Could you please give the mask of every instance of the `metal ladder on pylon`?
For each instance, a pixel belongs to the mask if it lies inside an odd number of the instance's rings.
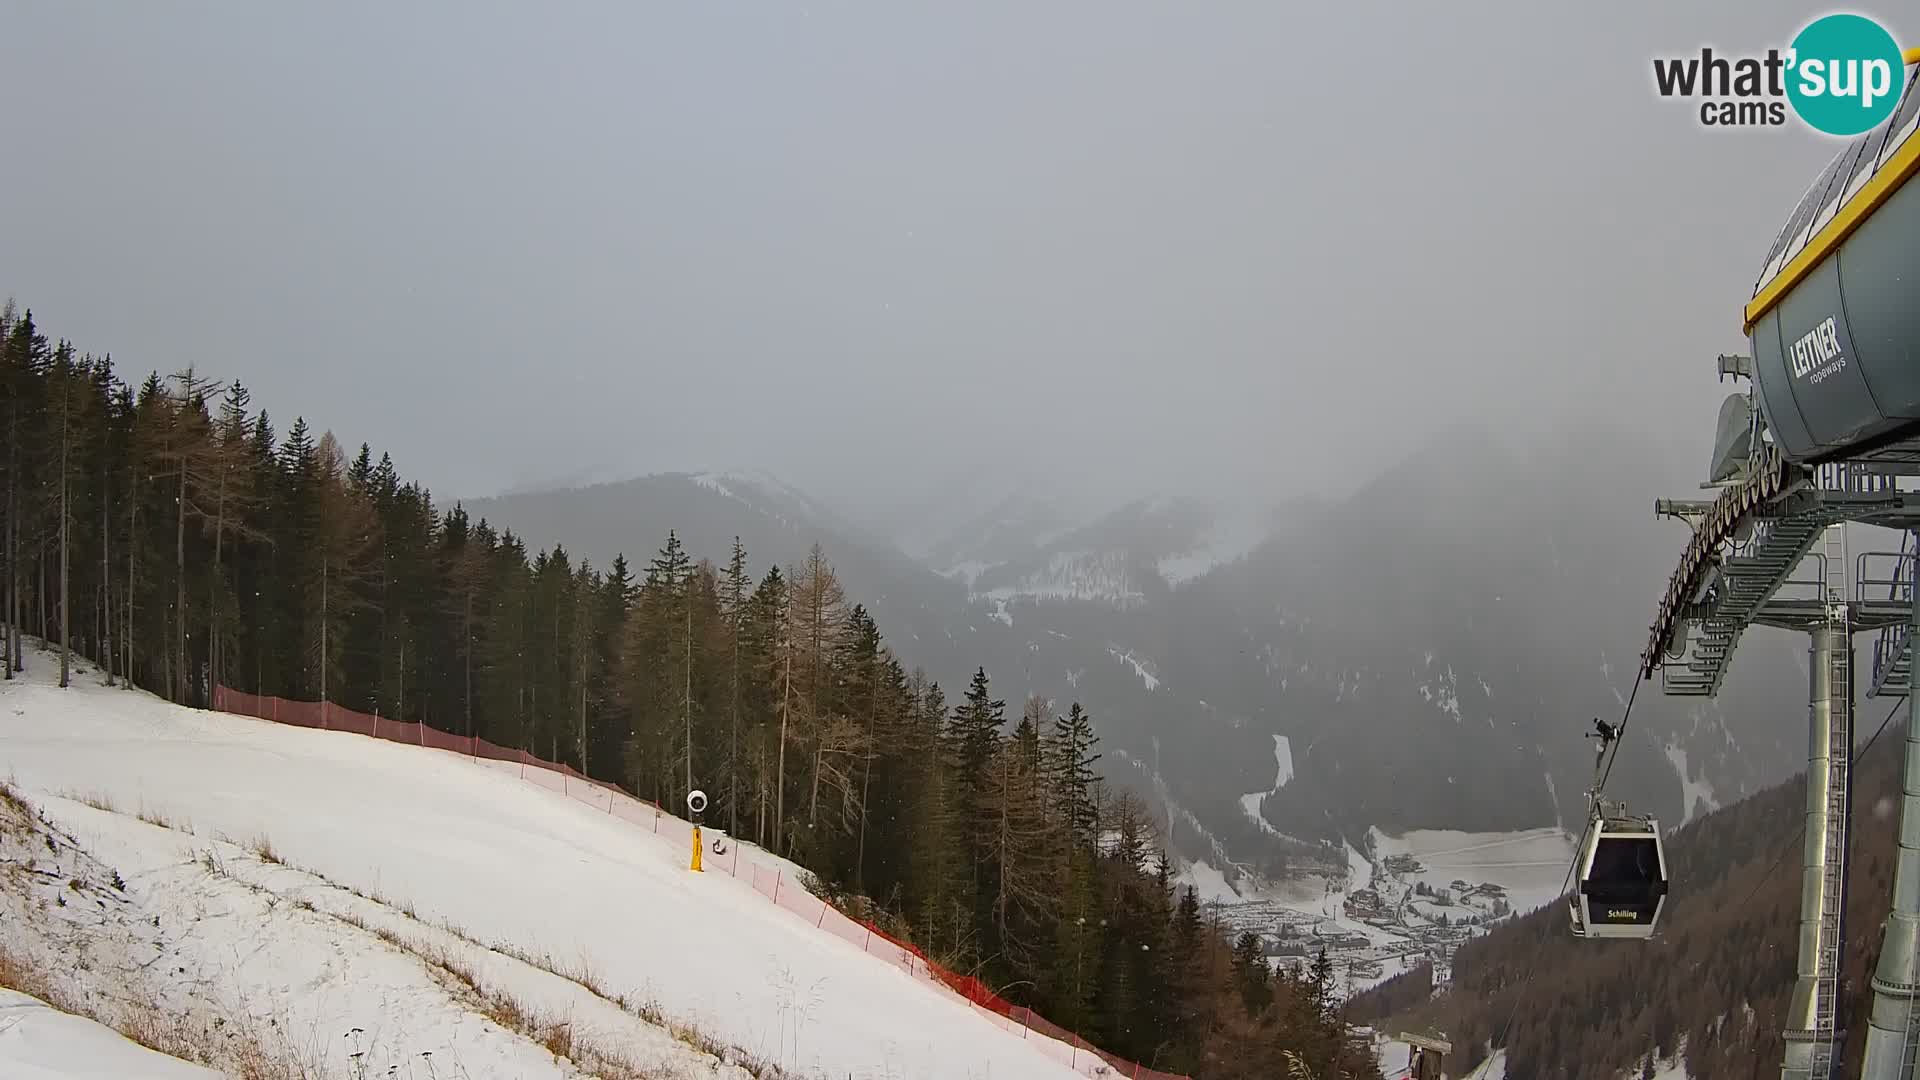
[[[1829,626],[1840,630],[1842,646],[1828,655],[1831,700],[1828,757],[1829,778],[1824,841],[1826,852],[1817,961],[1815,1045],[1811,1075],[1816,1078],[1832,1077],[1839,1055],[1839,984],[1844,948],[1844,920],[1850,808],[1853,697],[1850,594],[1846,574],[1849,563],[1844,524],[1829,526],[1823,539],[1823,593]]]

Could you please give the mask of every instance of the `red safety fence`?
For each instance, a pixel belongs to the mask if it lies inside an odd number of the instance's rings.
[[[782,908],[916,978],[955,994],[979,1015],[1001,1029],[1033,1041],[1035,1050],[1086,1076],[1150,1080],[1190,1080],[1183,1075],[1158,1071],[1107,1053],[1022,1006],[1012,1005],[974,977],[954,973],[930,961],[918,948],[893,938],[868,923],[854,921],[795,882],[786,882],[784,865],[761,865],[751,854],[774,858],[755,846],[748,859],[741,856],[751,845],[733,839],[724,855],[705,854],[703,870],[731,874]],[[301,702],[250,694],[216,685],[213,705],[216,710],[294,726],[350,732],[380,739],[452,752],[492,766],[517,771],[523,779],[649,830],[690,853],[693,826],[652,803],[568,767],[474,737],[453,735],[428,726],[356,712],[327,702]]]

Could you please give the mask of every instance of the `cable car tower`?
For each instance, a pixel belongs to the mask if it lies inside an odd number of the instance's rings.
[[[1717,694],[1745,629],[1759,624],[1805,633],[1809,639],[1809,750],[1797,974],[1786,1025],[1782,1080],[1823,1080],[1837,1074],[1845,1040],[1839,978],[1844,948],[1856,688],[1853,634],[1876,632],[1868,695],[1907,695],[1908,714],[1899,856],[1877,969],[1861,1076],[1870,1080],[1920,1080],[1920,722],[1920,698],[1909,693],[1913,643],[1920,634],[1914,590],[1920,511],[1920,386],[1920,183],[1908,183],[1920,167],[1920,73],[1909,68],[1902,103],[1885,125],[1850,141],[1812,184],[1772,245],[1744,318],[1751,354],[1719,357],[1719,376],[1749,380],[1749,389],[1724,400],[1707,484],[1720,492],[1713,500],[1658,500],[1655,515],[1685,520],[1693,531],[1652,626],[1639,673],[1673,696]],[[1886,527],[1904,534],[1899,551],[1850,554],[1847,523]]]

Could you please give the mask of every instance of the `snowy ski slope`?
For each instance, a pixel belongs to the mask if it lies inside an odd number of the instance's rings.
[[[1073,1077],[1080,1074],[1041,1055],[1039,1046],[982,1018],[955,996],[815,929],[730,876],[688,873],[684,849],[591,807],[456,754],[173,707],[145,693],[102,687],[97,674],[83,674],[67,692],[51,686],[50,660],[34,657],[27,677],[0,686],[0,767],[26,796],[54,807],[79,843],[99,842],[130,862],[148,844],[143,872],[179,866],[189,840],[222,837],[244,846],[266,837],[286,866],[255,868],[291,874],[309,870],[340,888],[382,898],[390,909],[412,909],[424,924],[450,924],[478,941],[508,943],[524,953],[588,965],[608,993],[658,1002],[666,1016],[802,1074],[865,1078]],[[131,819],[135,807],[191,826],[192,837]],[[121,820],[60,797],[103,796],[126,816]],[[529,981],[534,1004],[563,1013],[577,1003],[540,1000],[543,989]],[[404,987],[385,987],[386,1001],[404,1001]]]
[[[0,988],[0,1075],[12,1080],[124,1080],[133,1076],[149,1080],[218,1080],[220,1074],[144,1048],[106,1027],[92,1021],[60,1011],[27,994]]]

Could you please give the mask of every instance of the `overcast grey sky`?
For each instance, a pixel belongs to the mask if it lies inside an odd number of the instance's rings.
[[[1146,489],[1237,482],[1281,491],[1376,466],[1445,422],[1619,410],[1635,422],[1711,434],[1714,353],[1743,348],[1737,320],[1765,246],[1834,146],[1798,128],[1713,131],[1651,90],[1651,56],[1782,44],[1821,7],[1777,2],[1566,4],[999,3],[149,4],[14,2],[0,27],[0,98],[9,104],[0,175],[0,291],[34,308],[48,329],[140,373],[186,365],[245,380],[282,426],[298,411],[350,443],[366,440],[446,497],[561,478],[704,467],[762,467],[816,492],[881,500],[982,469]]]

